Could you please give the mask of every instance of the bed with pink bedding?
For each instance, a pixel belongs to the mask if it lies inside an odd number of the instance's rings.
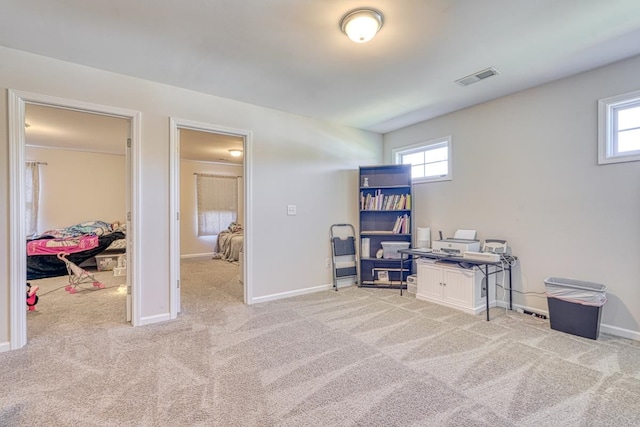
[[[61,260],[57,258],[57,254],[63,252],[69,254],[66,258],[77,265],[115,246],[121,246],[120,243],[126,242],[125,227],[100,221],[90,221],[59,229],[49,230],[27,241],[27,280],[33,280],[42,278],[68,275],[66,264]]]

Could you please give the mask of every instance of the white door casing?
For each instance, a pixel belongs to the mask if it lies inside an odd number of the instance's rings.
[[[140,212],[139,201],[139,166],[141,133],[140,128],[141,112],[33,93],[9,89],[8,93],[9,103],[9,196],[10,203],[9,218],[9,244],[10,322],[10,350],[22,348],[27,342],[27,328],[25,304],[26,258],[26,236],[24,187],[25,161],[25,106],[29,103],[124,118],[130,120],[131,150],[126,163],[131,166],[127,169],[128,178],[127,199],[130,204],[130,217],[127,221],[127,284],[131,286],[132,323],[135,327],[140,324],[141,309],[140,304],[142,300],[141,295],[138,261],[138,251],[140,246],[139,225]]]
[[[171,285],[170,296],[170,319],[175,319],[180,311],[180,181],[180,142],[179,129],[186,129],[204,132],[225,134],[242,137],[244,141],[244,171],[243,175],[244,191],[244,219],[243,224],[245,225],[243,274],[244,304],[250,304],[253,298],[251,272],[251,241],[252,217],[250,204],[251,196],[252,132],[245,130],[175,118],[170,118],[170,230],[170,281]]]
[[[125,158],[126,164],[126,194],[126,208],[127,214],[125,219],[127,230],[126,238],[127,242],[127,248],[126,257],[129,258],[129,251],[133,248],[132,237],[130,232],[128,231],[133,229],[132,222],[132,210],[133,203],[131,187],[132,167],[132,137],[131,124],[129,130],[129,137],[126,142],[125,150],[126,154]],[[132,309],[133,305],[132,296],[132,269],[129,267],[126,268],[126,289],[127,293],[125,302],[126,320],[128,322],[132,322],[133,316]]]

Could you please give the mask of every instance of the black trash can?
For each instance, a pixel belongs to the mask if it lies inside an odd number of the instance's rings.
[[[595,340],[599,336],[599,331],[602,307],[606,302],[606,286],[602,284],[566,278],[550,277],[544,280],[548,304],[550,323],[552,329]]]

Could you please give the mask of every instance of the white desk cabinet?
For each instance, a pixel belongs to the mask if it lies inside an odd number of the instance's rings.
[[[417,289],[416,298],[444,305],[461,310],[467,313],[477,315],[486,309],[486,298],[482,291],[484,274],[476,267],[469,269],[462,268],[454,264],[444,264],[436,263],[432,260],[421,259],[417,260]],[[495,306],[495,277],[490,281],[494,286],[489,286],[489,307]]]

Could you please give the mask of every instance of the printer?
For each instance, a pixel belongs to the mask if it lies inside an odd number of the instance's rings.
[[[462,256],[465,252],[480,252],[480,242],[477,240],[471,240],[452,238],[445,238],[447,239],[437,240],[432,242],[432,253],[439,253],[451,255],[458,255]]]
[[[432,241],[432,252],[437,254],[437,253],[455,256],[456,255],[461,256],[466,252],[480,252],[480,241],[475,239],[476,235],[476,230],[457,230],[453,238],[448,238]]]

